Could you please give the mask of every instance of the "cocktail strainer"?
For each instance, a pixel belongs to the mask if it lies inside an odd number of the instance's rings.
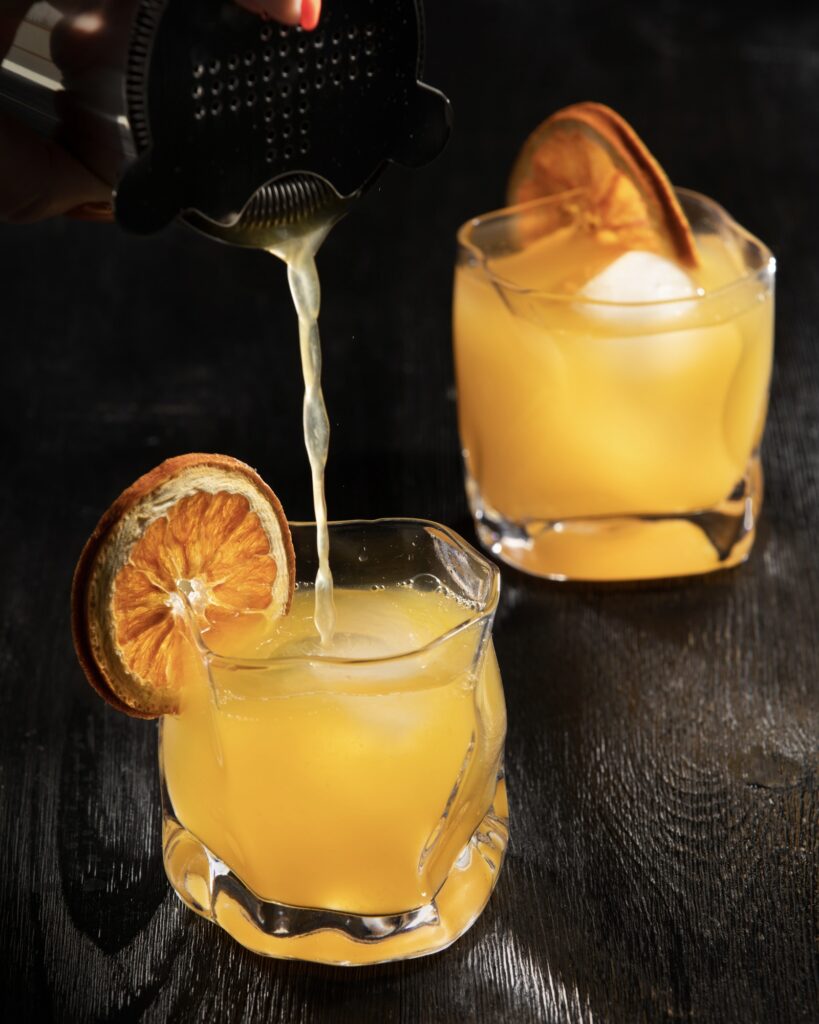
[[[421,0],[324,0],[320,26],[311,32],[267,22],[226,0],[125,0],[120,4],[99,4],[97,33],[106,31],[107,51],[86,45],[93,12],[70,18],[48,4],[37,4],[4,64],[0,92],[18,102],[17,111],[30,117],[35,107],[44,108],[42,97],[35,104],[30,97],[50,74],[62,90],[53,119],[71,127],[80,124],[84,130],[66,141],[90,167],[104,164],[115,188],[115,217],[126,229],[139,233],[154,233],[179,216],[206,232],[240,244],[256,244],[269,229],[296,225],[330,207],[340,207],[366,189],[388,161],[417,166],[441,151],[449,134],[449,104],[442,94],[419,81],[424,45],[424,21]],[[71,51],[67,68],[55,64],[54,53]],[[34,67],[31,55],[37,44],[43,52],[48,50]]]

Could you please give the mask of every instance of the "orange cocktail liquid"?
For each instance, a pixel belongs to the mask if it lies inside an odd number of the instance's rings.
[[[210,683],[187,687],[180,715],[163,720],[162,759],[167,791],[177,819],[261,899],[302,908],[316,908],[358,915],[397,915],[431,902],[491,805],[505,803],[504,793],[495,794],[505,728],[505,709],[497,663],[490,641],[477,672],[470,671],[471,633],[428,655],[389,659],[439,637],[469,617],[465,607],[445,593],[398,586],[381,590],[335,588],[336,629],[329,649],[316,637],[312,588],[298,589],[289,615],[275,623],[223,628],[207,642],[232,660],[210,664]],[[339,938],[330,931],[295,941],[291,951],[261,935],[240,912],[227,905],[218,921],[243,943],[262,952],[355,963],[373,958],[367,945],[337,953]],[[188,859],[182,888],[174,878],[174,858],[166,845],[166,864],[178,890],[190,905],[207,903],[207,880],[192,878]],[[390,955],[411,956],[426,939],[408,934]],[[474,917],[490,894],[487,889],[474,909]]]
[[[754,536],[749,533],[722,564],[712,539],[690,517],[720,507],[744,479],[758,504],[762,491],[758,452],[766,414],[773,345],[773,300],[751,273],[743,282],[739,246],[715,233],[697,237],[701,265],[690,273],[696,292],[691,300],[637,310],[584,302],[577,289],[623,253],[600,245],[581,230],[569,228],[552,233],[517,252],[484,262],[462,260],[456,275],[454,330],[461,434],[473,498],[498,519],[522,525],[533,541],[501,553],[530,572],[581,579],[620,579],[683,575],[736,563],[746,556]]]

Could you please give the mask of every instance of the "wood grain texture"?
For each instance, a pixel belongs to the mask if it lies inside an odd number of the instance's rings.
[[[583,98],[607,102],[629,118],[676,181],[712,195],[771,245],[779,258],[777,362],[765,452],[767,496],[762,533],[749,565],[727,575],[653,588],[549,586],[506,570],[496,636],[511,717],[507,750],[514,842],[490,909],[461,943],[433,959],[355,972],[260,960],[184,909],[169,892],[160,861],[155,729],[109,712],[87,688],[69,645],[68,594],[72,565],[101,511],[125,485],[166,456],[189,450],[226,451],[260,468],[294,519],[310,516],[309,472],[300,441],[297,335],[280,268],[264,256],[225,249],[177,228],[150,242],[129,239],[110,228],[61,222],[25,229],[0,228],[3,369],[0,411],[7,440],[0,517],[3,542],[0,633],[0,1010],[5,1020],[456,1024],[460,1022],[815,1022],[819,1017],[819,285],[816,230],[819,225],[819,12],[805,4],[749,5],[740,16],[716,5],[451,0],[429,4],[430,79],[451,93],[458,117],[454,142],[432,169],[391,173],[333,235],[322,255],[327,398],[334,429],[327,489],[335,517],[414,514],[440,519],[471,536],[460,480],[449,331],[453,233],[461,221],[502,201],[506,170],[525,135],[552,109]]]

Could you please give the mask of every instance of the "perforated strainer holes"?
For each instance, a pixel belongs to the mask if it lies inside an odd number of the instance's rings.
[[[363,31],[363,50],[364,60],[362,63],[362,68],[367,78],[373,78],[375,74],[374,60],[370,59],[375,56],[377,52],[377,45],[376,30],[374,26],[370,24],[365,27]]]
[[[208,113],[208,109],[206,105],[206,86],[203,80],[208,70],[205,64],[201,63],[195,63],[192,68],[192,73],[193,83],[191,89],[191,97],[195,103],[193,110],[193,116],[195,121],[200,122],[204,121]]]
[[[248,130],[254,129],[268,139],[262,152],[268,161],[281,163],[306,154],[311,146],[314,119],[310,103],[312,92],[351,89],[351,103],[357,89],[352,83],[378,75],[379,29],[375,24],[360,25],[351,23],[352,18],[334,26],[322,24],[312,33],[259,20],[254,40],[243,49],[238,46],[191,60],[190,101],[197,122],[217,117],[227,112],[240,118],[247,117]],[[372,88],[366,79],[362,89]]]
[[[369,78],[375,77],[374,59],[377,49],[376,30],[371,24],[362,31],[355,25],[348,25],[344,31],[337,29],[328,37],[332,47],[328,55],[330,75],[329,80],[337,89],[347,82],[354,82],[364,73]],[[314,66],[317,72],[323,71],[326,65],[326,59],[322,56],[315,59]],[[315,88],[321,88],[325,80],[319,75],[313,81]]]
[[[224,113],[224,104],[221,98],[227,84],[228,91],[234,88],[234,78],[230,78],[226,81],[221,76],[223,69],[223,61],[215,57],[206,62],[195,62],[192,67],[193,84],[191,90],[191,96],[194,102],[193,115],[195,121],[202,122],[209,117],[217,118]],[[224,62],[224,68],[230,68],[236,55],[229,55]]]

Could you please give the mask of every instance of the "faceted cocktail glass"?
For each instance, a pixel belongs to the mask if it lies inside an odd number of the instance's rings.
[[[448,946],[474,922],[492,893],[507,843],[507,809],[502,762],[506,723],[502,686],[491,637],[500,584],[497,569],[447,528],[415,519],[332,524],[331,541],[339,624],[350,655],[324,654],[317,642],[281,650],[270,658],[226,656],[201,645],[206,675],[179,715],[162,721],[160,749],[164,822],[163,847],[166,872],[179,897],[192,909],[222,926],[243,945],[262,954],[340,964],[362,964],[424,955]],[[292,525],[299,584],[292,618],[313,607],[311,587],[317,565],[315,526]],[[379,657],[361,656],[356,630],[377,633],[380,624],[386,632],[403,631],[402,653]]]
[[[774,260],[768,249],[711,200],[685,189],[677,193],[697,239],[703,265],[693,274],[696,291],[687,298],[644,302],[595,301],[576,292],[543,290],[542,283],[570,274],[573,232],[583,209],[582,193],[568,193],[479,217],[460,229],[454,303],[454,333],[460,426],[469,499],[481,542],[507,562],[527,572],[557,579],[618,580],[681,576],[737,565],[749,555],[762,500],[761,443],[766,416],[773,349]]]

